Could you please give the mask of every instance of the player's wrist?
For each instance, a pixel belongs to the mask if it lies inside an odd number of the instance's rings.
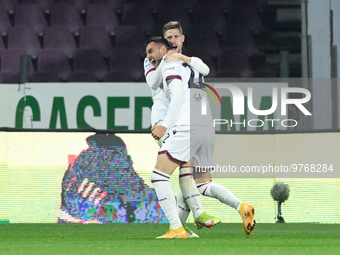
[[[185,55],[181,54],[181,60],[185,63],[190,65],[191,61],[191,57],[189,57]]]
[[[169,125],[170,124],[166,121],[164,121],[159,125],[165,128],[166,129],[168,129]]]

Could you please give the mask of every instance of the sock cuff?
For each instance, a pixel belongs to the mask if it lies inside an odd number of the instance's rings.
[[[163,181],[169,181],[170,177],[171,176],[167,174],[156,169],[154,169],[151,175],[151,183],[153,183]]]
[[[212,180],[209,181],[195,185],[197,186],[197,188],[202,195],[205,195],[207,191],[207,190],[210,186],[212,184]]]
[[[179,170],[179,178],[181,178],[189,176],[193,176],[193,168],[192,166],[188,166],[186,167],[181,167]]]

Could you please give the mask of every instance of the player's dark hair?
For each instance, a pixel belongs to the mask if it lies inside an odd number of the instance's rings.
[[[156,43],[157,44],[161,44],[165,46],[169,51],[170,47],[170,46],[167,40],[160,36],[153,36],[151,37],[147,40],[147,41],[145,45],[147,45],[152,42]]]

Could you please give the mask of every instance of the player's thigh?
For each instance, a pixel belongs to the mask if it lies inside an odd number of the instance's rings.
[[[189,161],[191,157],[190,156],[190,131],[188,130],[182,130],[178,129],[178,130],[174,128],[175,129],[173,129],[169,131],[160,148],[158,154],[166,154],[170,160],[174,162],[179,164],[183,164]]]
[[[178,166],[179,164],[170,160],[168,156],[169,155],[163,154],[159,154],[161,155],[158,155],[155,168],[160,171],[170,175],[172,175],[172,174]]]
[[[211,127],[202,127],[199,133],[203,133],[206,135],[202,136],[201,144],[195,153],[193,157],[194,161],[194,176],[196,183],[201,183],[206,182],[211,180],[211,173],[210,171],[213,167],[213,156],[215,141],[215,130]]]
[[[198,134],[202,133],[203,131],[205,135],[200,138],[200,142],[198,147],[197,147],[195,151],[193,151],[192,157],[194,160],[194,164],[196,168],[201,167],[205,169],[212,168],[213,166],[213,157],[215,142],[215,132],[213,128],[211,127],[203,127],[200,129],[202,129]]]

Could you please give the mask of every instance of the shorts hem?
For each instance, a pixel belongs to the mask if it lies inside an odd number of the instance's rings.
[[[165,154],[167,155],[170,160],[176,163],[181,164],[188,163],[185,161],[183,161],[175,158],[171,156],[171,154],[166,150],[162,151],[160,151],[159,150],[158,155]]]

